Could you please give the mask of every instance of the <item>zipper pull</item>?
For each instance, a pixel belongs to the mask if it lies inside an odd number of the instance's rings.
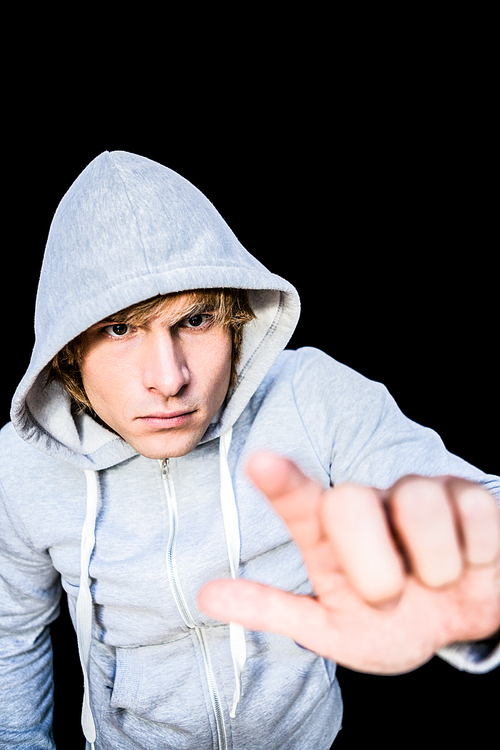
[[[161,467],[162,479],[167,481],[169,469],[169,460],[170,459],[166,458],[161,461]]]

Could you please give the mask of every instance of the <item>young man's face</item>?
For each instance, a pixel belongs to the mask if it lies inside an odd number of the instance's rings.
[[[210,311],[203,307],[193,313],[192,302],[187,303],[187,295],[180,293],[169,298],[157,316],[140,326],[125,325],[113,317],[90,328],[85,334],[81,371],[84,388],[94,410],[101,419],[141,454],[149,458],[163,459],[187,454],[196,446],[225,399],[230,382],[232,345],[230,331],[211,321]]]

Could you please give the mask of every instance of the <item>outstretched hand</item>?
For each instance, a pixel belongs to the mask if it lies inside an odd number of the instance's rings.
[[[299,596],[241,579],[214,581],[206,585],[199,594],[200,608],[218,620],[239,622],[248,629],[273,631],[286,635],[307,648],[355,670],[385,674],[406,672],[424,663],[442,647],[454,641],[476,640],[490,636],[500,625],[500,518],[494,497],[478,485],[455,478],[405,477],[385,493],[364,486],[345,484],[325,490],[303,474],[293,462],[271,453],[262,451],[253,455],[248,464],[249,476],[283,518],[302,553],[315,596]]]

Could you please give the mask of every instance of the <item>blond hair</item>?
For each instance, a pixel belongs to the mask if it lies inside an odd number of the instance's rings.
[[[244,325],[255,317],[250,305],[246,290],[234,289],[210,289],[206,290],[192,290],[183,294],[186,304],[182,311],[182,319],[205,311],[211,315],[211,324],[217,324],[229,330],[232,338],[232,364],[230,386],[234,385],[236,378],[236,367],[240,359]],[[80,368],[85,353],[86,331],[64,346],[52,360],[49,367],[48,383],[55,380],[61,383],[69,394],[78,412],[87,411],[95,415],[83,385]],[[178,293],[164,295],[159,295],[123,309],[109,317],[127,325],[143,325],[163,311],[166,302],[175,298]]]

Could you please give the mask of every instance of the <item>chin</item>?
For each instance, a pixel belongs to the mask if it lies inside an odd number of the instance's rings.
[[[147,441],[129,441],[133,448],[141,455],[150,459],[162,460],[166,458],[177,458],[188,454],[197,446],[201,437],[196,436],[189,438],[187,437],[183,440],[163,440]]]

